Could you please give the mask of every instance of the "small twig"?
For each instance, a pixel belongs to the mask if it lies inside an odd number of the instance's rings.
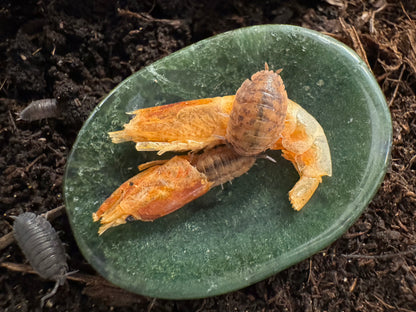
[[[52,221],[61,215],[62,215],[63,211],[64,211],[65,205],[62,205],[46,212],[47,213],[40,214],[44,217],[49,221]]]
[[[369,29],[371,34],[374,34],[375,32],[374,22],[375,20],[375,15],[380,12],[384,10],[388,5],[386,1],[387,0],[383,0],[383,4],[377,9],[376,10],[371,12],[370,25]]]
[[[46,157],[45,154],[42,154],[40,155],[33,160],[29,165],[25,167],[25,171],[28,172],[33,165],[38,161],[43,158]]]
[[[344,236],[345,238],[350,239],[357,237],[358,237],[367,233],[368,233],[369,230],[364,231],[352,233],[346,233]]]
[[[14,239],[13,232],[9,232],[0,238],[0,251],[7,247],[14,242]]]
[[[153,18],[150,14],[146,13],[141,13],[133,12],[128,10],[122,9],[119,8],[117,11],[120,16],[127,16],[136,18],[143,21],[150,22],[157,22],[173,26],[174,28],[178,28],[182,25],[182,21],[178,19],[168,20],[170,19],[163,19]]]
[[[3,89],[5,82],[6,84],[7,78],[5,78],[1,84],[0,87],[0,91]]]
[[[388,106],[390,107],[393,103],[393,102],[396,97],[400,83],[401,83],[402,77],[406,66],[404,65],[406,64],[403,64],[402,69],[399,75],[398,82],[397,80],[396,86],[391,99]]]
[[[402,9],[408,20],[412,23],[414,23],[413,19],[411,18],[404,7],[403,3],[400,1],[400,4]]]
[[[36,54],[42,50],[42,47],[41,47],[37,49],[32,53],[32,56],[36,55]]]
[[[388,308],[391,309],[395,309],[395,307],[389,304],[388,304],[381,299],[381,298],[374,294],[373,295],[383,306]]]
[[[30,265],[13,263],[11,262],[2,262],[1,264],[0,262],[0,266],[9,270],[17,272],[33,274],[37,274],[32,268]]]
[[[349,286],[349,291],[351,294],[354,290],[357,284],[358,279],[357,277],[355,278],[354,279],[350,287]]]
[[[412,248],[409,250],[403,251],[401,252],[384,254],[382,255],[368,255],[356,254],[352,254],[346,255],[348,254],[342,254],[342,256],[346,258],[365,259],[379,259],[383,260],[390,259],[395,257],[407,255],[416,252],[416,248]]]
[[[73,273],[67,275],[67,279],[70,280],[90,285],[94,284],[99,285],[110,287],[118,287],[113,285],[103,278],[99,276],[83,274],[81,273]],[[10,262],[1,262],[0,266],[7,269],[11,271],[23,273],[33,274],[37,274],[30,265],[25,264],[21,264]]]
[[[307,282],[308,284],[311,280],[312,270],[312,258],[310,258],[309,261],[309,272]]]
[[[374,297],[386,308],[391,309],[396,311],[411,312],[415,312],[414,310],[406,309],[407,308],[402,308],[395,306],[393,306],[389,304],[384,301],[379,297],[377,295],[373,294]]]
[[[413,165],[416,160],[416,154],[414,155],[413,155],[408,164],[406,168],[407,169],[408,169],[413,166]]]
[[[62,157],[63,155],[64,154],[59,151],[53,148],[48,144],[46,145],[48,149],[49,149],[59,157]]]
[[[54,220],[56,218],[61,215],[65,207],[66,206],[62,205],[45,213],[41,215],[43,216],[50,221]],[[0,251],[4,249],[14,242],[13,230],[0,238]]]
[[[372,72],[371,66],[369,64],[367,57],[366,52],[362,44],[359,36],[354,26],[352,26],[348,25],[346,21],[342,18],[339,18],[340,23],[342,28],[343,28],[344,32],[348,34],[353,42],[354,48],[363,61],[365,62],[369,70]]]
[[[13,117],[9,109],[8,113],[10,122],[15,133],[17,130],[17,128]]]
[[[150,303],[147,308],[147,312],[151,312],[152,309],[155,304],[157,298],[153,298],[151,302]]]

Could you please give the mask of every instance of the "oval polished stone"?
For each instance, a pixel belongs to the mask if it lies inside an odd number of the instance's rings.
[[[94,111],[81,130],[68,160],[65,178],[64,190],[67,212],[75,238],[86,260],[103,276],[111,282],[130,291],[153,297],[178,299],[207,297],[232,291],[264,279],[312,255],[328,245],[344,233],[360,215],[376,192],[384,176],[390,153],[392,131],[390,115],[383,95],[376,81],[366,66],[352,50],[334,39],[310,30],[292,26],[266,25],[235,30],[196,43],[148,66],[125,80],[106,97]],[[140,108],[186,100],[234,94],[243,81],[264,67],[266,61],[273,70],[280,69],[289,97],[301,105],[320,122],[327,136],[333,160],[333,177],[325,177],[312,198],[302,211],[296,213],[290,206],[287,193],[299,178],[295,169],[275,151],[267,153],[277,160],[277,164],[262,159],[245,175],[224,186],[215,188],[205,195],[172,214],[152,222],[134,222],[109,230],[101,236],[97,235],[98,224],[92,222],[91,215],[110,194],[125,180],[137,173],[137,165],[158,158],[155,153],[135,152],[134,143],[112,144],[106,132],[120,129],[130,119],[126,112]]]

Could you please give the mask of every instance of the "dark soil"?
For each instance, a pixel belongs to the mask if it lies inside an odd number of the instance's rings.
[[[26,211],[42,213],[62,205],[62,180],[67,157],[78,131],[93,108],[117,84],[140,68],[192,43],[218,33],[245,26],[270,23],[285,23],[299,25],[329,34],[353,47],[372,69],[389,103],[393,121],[394,133],[391,165],[379,192],[364,213],[343,237],[316,255],[266,280],[236,292],[201,300],[177,301],[156,300],[135,295],[101,282],[79,252],[64,214],[54,220],[53,224],[66,244],[70,269],[79,270],[78,281],[71,280],[46,304],[45,311],[328,311],[416,311],[416,140],[416,1],[371,1],[349,0],[305,1],[253,0],[217,1],[176,0],[120,1],[99,0],[95,1],[37,1],[2,0],[0,8],[0,207],[0,237],[11,233],[13,219],[9,218]],[[38,311],[40,299],[54,284],[33,274],[19,272],[4,263],[25,264],[25,259],[17,245],[13,243],[3,248],[0,255],[0,311]],[[62,117],[30,122],[17,119],[17,115],[30,101],[45,98],[57,98]]]

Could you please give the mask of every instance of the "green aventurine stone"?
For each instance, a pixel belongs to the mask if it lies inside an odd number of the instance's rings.
[[[293,26],[267,25],[241,29],[225,33],[192,45],[146,67],[125,80],[102,101],[82,128],[68,160],[64,189],[67,211],[74,235],[85,258],[100,274],[113,283],[133,292],[154,297],[179,299],[203,297],[225,293],[250,285],[282,270],[316,253],[342,235],[364,210],[380,185],[388,162],[392,135],[390,115],[383,96],[375,80],[366,66],[353,51],[337,41],[316,32]],[[297,181],[298,175],[292,165],[281,157],[277,150],[266,153],[277,160],[277,164],[262,159],[245,175],[224,186],[215,188],[205,195],[172,214],[152,222],[135,222],[110,229],[101,236],[97,234],[99,224],[92,221],[91,215],[110,194],[124,181],[138,172],[136,165],[159,158],[155,153],[135,151],[134,143],[112,144],[106,132],[118,130],[130,119],[126,112],[140,108],[186,100],[234,94],[244,80],[263,68],[266,61],[272,70],[283,68],[282,75],[290,99],[296,101],[318,120],[326,134],[332,154],[333,176],[324,178],[316,193],[302,211],[296,213],[290,206],[287,193]],[[163,158],[170,158],[173,154],[166,154]]]

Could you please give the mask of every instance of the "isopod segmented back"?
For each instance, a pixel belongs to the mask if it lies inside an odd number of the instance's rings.
[[[39,120],[47,118],[54,118],[60,116],[60,111],[56,99],[52,98],[48,99],[43,99],[31,102],[25,109],[20,112],[19,118],[26,121],[32,121]]]
[[[227,128],[226,139],[234,148],[239,155],[250,156],[257,155],[272,147],[275,142],[279,139],[280,134],[284,127],[284,123],[286,115],[288,98],[286,92],[283,82],[278,72],[269,71],[266,63],[265,69],[254,74],[251,78],[251,80],[247,79],[238,90],[236,94]]]
[[[242,156],[236,153],[232,147],[226,145],[222,145],[212,149],[205,151],[201,154],[196,155],[191,158],[191,164],[195,166],[199,172],[204,173],[209,181],[213,183],[212,187],[225,183],[247,172],[254,164],[257,158],[253,156]]]
[[[58,281],[59,280],[64,280],[68,269],[64,247],[55,230],[47,220],[41,216],[38,216],[33,213],[27,212],[16,217],[13,226],[14,232],[14,236],[18,244],[33,268],[40,276],[46,279]]]

